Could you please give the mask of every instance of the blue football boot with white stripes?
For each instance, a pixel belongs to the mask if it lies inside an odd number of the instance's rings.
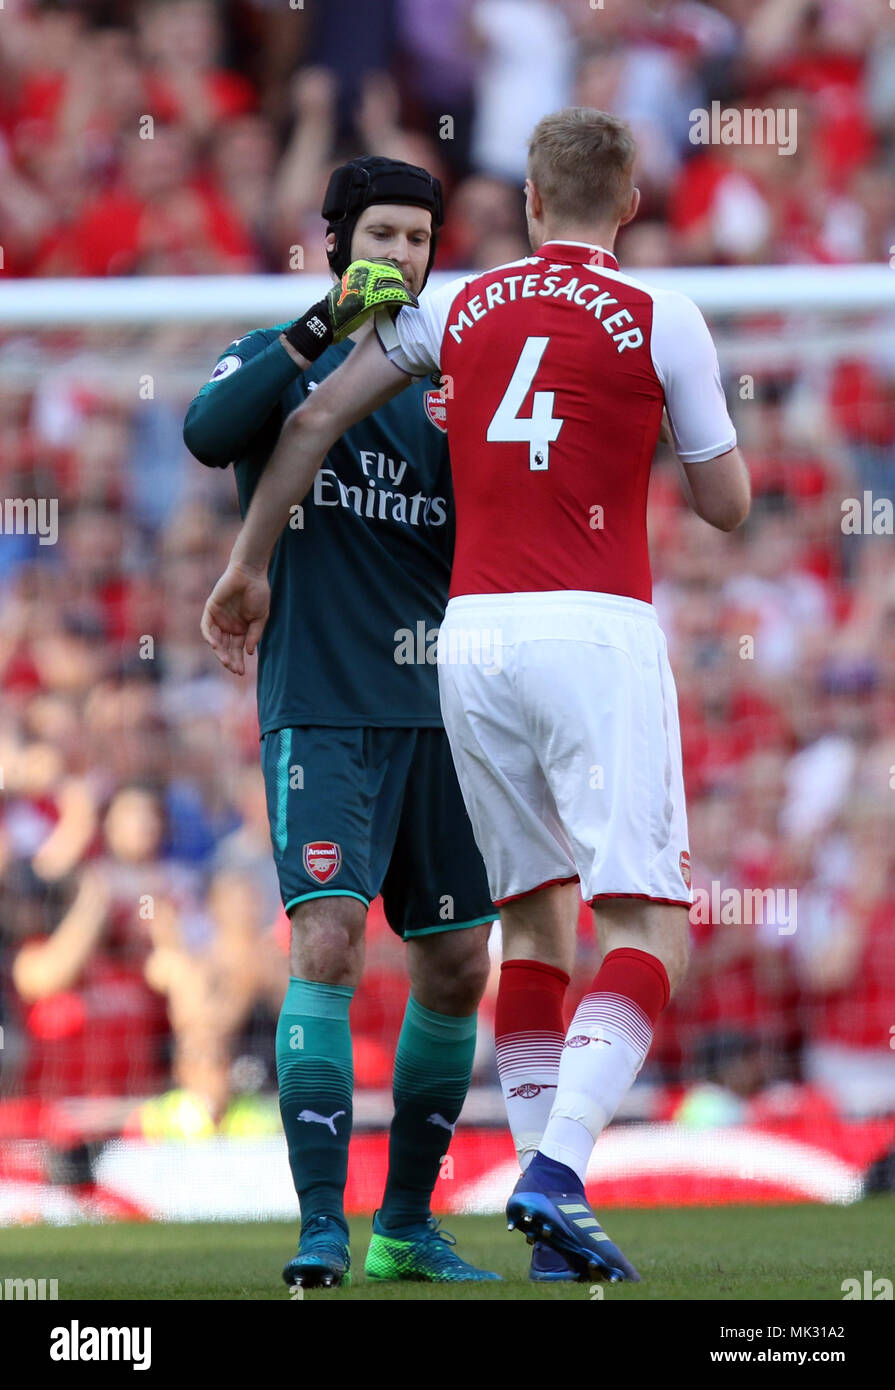
[[[526,1171],[517,1182],[506,1209],[509,1230],[520,1229],[530,1244],[542,1242],[565,1259],[580,1281],[640,1282],[639,1274],[602,1228],[593,1213],[577,1175],[570,1169],[538,1153]]]

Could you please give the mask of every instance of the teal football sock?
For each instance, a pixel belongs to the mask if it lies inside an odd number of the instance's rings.
[[[431,1195],[470,1084],[476,1039],[476,1014],[463,1018],[441,1015],[420,1005],[411,995],[408,1000],[395,1058],[393,1089],[395,1112],[390,1132],[388,1177],[379,1220],[384,1228],[393,1230],[426,1222],[430,1214]]]
[[[279,1018],[276,1041],[280,1110],[288,1145],[290,1166],[304,1224],[317,1215],[335,1218],[349,1233],[343,1207],[352,1119],[353,1067],[349,1010],[354,988],[327,985],[291,977]]]

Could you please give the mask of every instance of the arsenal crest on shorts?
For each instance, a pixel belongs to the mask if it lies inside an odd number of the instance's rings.
[[[680,869],[681,875],[686,885],[690,888],[691,882],[691,877],[690,856],[688,851],[682,851],[680,855]]]
[[[306,844],[303,849],[303,863],[308,874],[322,884],[332,879],[339,871],[342,860],[341,849],[338,844],[328,841],[318,841]]]
[[[426,413],[430,421],[444,434],[447,430],[447,419],[446,400],[441,390],[427,390],[424,394],[424,402]]]

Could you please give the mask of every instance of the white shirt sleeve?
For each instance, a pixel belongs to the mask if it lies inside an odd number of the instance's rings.
[[[402,370],[415,377],[427,376],[440,369],[441,348],[451,307],[455,298],[472,277],[460,277],[432,291],[424,292],[420,299],[418,308],[405,307],[393,318],[389,311],[381,310],[375,314],[375,329],[381,345],[389,359]]]
[[[652,361],[663,388],[677,454],[682,461],[688,463],[709,461],[736,447],[736,434],[727,409],[716,350],[702,314],[690,299],[674,290],[655,294],[651,343]]]

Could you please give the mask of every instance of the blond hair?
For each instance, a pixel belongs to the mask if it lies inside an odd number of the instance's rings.
[[[635,140],[626,122],[604,111],[587,107],[569,107],[544,117],[534,129],[529,143],[528,174],[540,193],[546,212],[555,222],[577,224],[615,220],[623,214],[631,195],[633,165],[636,153]]]

